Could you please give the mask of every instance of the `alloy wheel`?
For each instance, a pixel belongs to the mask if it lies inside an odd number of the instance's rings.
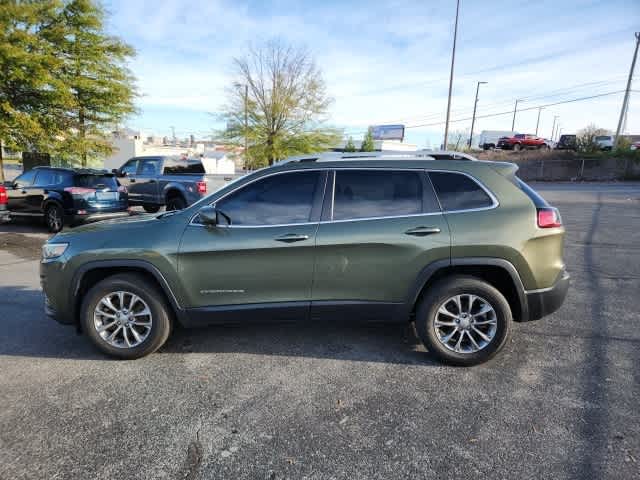
[[[435,314],[434,326],[438,340],[446,348],[456,353],[475,353],[487,347],[493,340],[496,334],[498,321],[495,309],[488,301],[481,297],[471,294],[461,294],[449,298],[440,304]]]
[[[136,294],[126,291],[116,291],[108,294],[101,298],[94,309],[93,323],[97,333],[107,344],[119,348],[133,348],[144,342],[151,332],[153,321],[151,310],[145,301]]]

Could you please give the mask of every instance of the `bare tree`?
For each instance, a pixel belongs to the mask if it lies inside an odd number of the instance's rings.
[[[322,74],[306,49],[289,46],[278,40],[271,40],[262,46],[250,48],[246,56],[234,59],[236,78],[234,84],[227,92],[227,103],[223,109],[222,117],[227,125],[223,135],[226,139],[239,145],[248,144],[248,150],[245,154],[245,164],[249,167],[263,166],[291,155],[324,150],[338,142],[340,137],[335,129],[324,126],[332,99],[327,96]]]
[[[600,147],[596,141],[596,137],[599,136],[609,135],[612,133],[605,129],[600,128],[593,124],[589,124],[588,126],[577,132],[577,145],[579,150],[583,152],[590,153],[600,150]]]

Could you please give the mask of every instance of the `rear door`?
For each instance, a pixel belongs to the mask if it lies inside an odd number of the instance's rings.
[[[432,187],[425,172],[420,170],[358,169],[337,169],[325,201],[328,208],[323,211],[323,220],[319,226],[316,244],[316,259],[312,298],[312,315],[316,318],[337,319],[345,317],[386,321],[401,307],[419,273],[426,265],[437,260],[448,260],[450,256],[450,238],[448,225],[440,210]]]

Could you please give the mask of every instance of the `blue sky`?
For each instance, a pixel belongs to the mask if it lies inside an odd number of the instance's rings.
[[[169,135],[173,124],[179,137],[193,133],[200,138],[218,127],[212,115],[224,102],[224,89],[234,81],[231,63],[233,56],[241,56],[250,42],[257,43],[275,37],[309,48],[323,72],[329,93],[334,99],[329,123],[358,138],[370,123],[403,123],[414,128],[407,128],[407,140],[420,146],[438,145],[443,134],[455,6],[455,0],[366,2],[324,1],[294,1],[250,2],[207,0],[106,0],[110,30],[135,47],[139,55],[130,63],[142,95],[138,102],[140,114],[126,122],[130,127],[161,135]],[[632,0],[584,1],[461,0],[461,5],[452,107],[452,130],[468,130],[477,80],[489,82],[481,86],[478,115],[508,111],[517,97],[524,99],[519,108],[536,107],[546,103],[624,90],[634,46],[633,31],[640,31],[640,1]],[[615,94],[592,100],[544,108],[540,119],[540,135],[550,137],[553,118],[557,114],[564,133],[573,132],[589,123],[615,130],[623,94]],[[640,92],[632,95],[627,120],[627,132],[640,134]],[[512,117],[507,115],[477,120],[475,129],[510,130]],[[536,109],[517,114],[516,131],[534,133],[537,115]]]

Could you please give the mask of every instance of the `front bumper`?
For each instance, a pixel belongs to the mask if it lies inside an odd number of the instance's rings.
[[[554,312],[559,309],[565,300],[570,283],[570,276],[567,271],[563,271],[556,283],[551,287],[544,289],[525,291],[528,309],[528,320],[537,320]]]

